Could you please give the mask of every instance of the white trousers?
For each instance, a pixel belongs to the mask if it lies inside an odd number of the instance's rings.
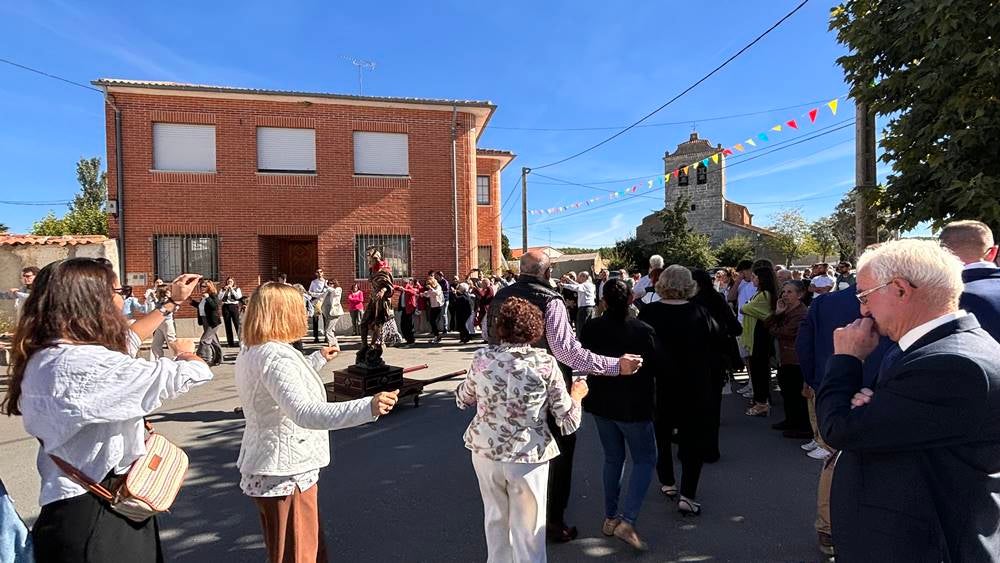
[[[483,501],[485,518],[485,532],[488,549],[488,563],[544,563],[546,559],[545,529],[548,463],[512,463],[498,462],[473,453],[471,457],[478,480]]]

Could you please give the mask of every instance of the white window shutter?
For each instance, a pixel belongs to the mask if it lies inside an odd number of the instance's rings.
[[[408,157],[408,135],[397,133],[382,133],[354,131],[354,170],[355,174],[398,176],[409,176]]]
[[[216,134],[214,125],[203,125],[164,123],[153,123],[153,168],[157,170],[174,171],[216,172]]]
[[[257,169],[262,172],[316,172],[316,152],[315,129],[278,128],[274,127],[257,127]]]

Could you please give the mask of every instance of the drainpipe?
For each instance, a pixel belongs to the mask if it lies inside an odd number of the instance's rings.
[[[116,174],[116,216],[118,228],[118,234],[119,274],[121,283],[124,284],[126,280],[125,261],[125,225],[123,208],[124,180],[122,156],[122,144],[121,109],[113,103],[114,96],[109,94],[106,85],[104,89],[106,103],[115,111],[115,146]]]
[[[457,107],[453,104],[453,118],[451,130],[452,136],[451,156],[452,170],[453,204],[453,221],[455,246],[454,265],[455,275],[462,275],[459,271],[459,238],[458,215],[458,210],[457,165]]]

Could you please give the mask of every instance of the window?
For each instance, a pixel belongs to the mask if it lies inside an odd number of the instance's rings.
[[[678,186],[689,186],[689,174],[685,173],[683,169],[679,169],[677,179]]]
[[[485,271],[492,271],[492,246],[477,246],[478,251],[477,262],[480,268]]]
[[[476,176],[476,190],[477,204],[482,205],[490,205],[490,176]]]
[[[154,246],[156,266],[156,276],[164,280],[171,280],[183,273],[189,273],[198,274],[209,280],[218,280],[218,238],[213,235],[162,235],[154,237]]]
[[[358,175],[409,176],[408,159],[408,135],[397,133],[380,133],[355,131],[353,135],[354,143],[354,173]]]
[[[166,123],[153,123],[153,169],[163,171],[216,172],[216,133],[214,125],[201,125]]]
[[[367,249],[372,246],[378,247],[382,250],[383,256],[390,266],[394,277],[410,277],[410,235],[356,235],[356,279],[365,279],[369,278],[367,255]]]
[[[315,129],[302,129],[267,127],[257,127],[257,167],[259,172],[296,174],[301,173],[316,173]]]
[[[698,164],[696,171],[696,183],[700,185],[702,184],[706,184],[707,180],[707,168],[702,164]]]

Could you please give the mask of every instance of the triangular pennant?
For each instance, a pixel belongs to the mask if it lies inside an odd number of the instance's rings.
[[[836,115],[838,107],[838,98],[837,100],[836,98],[827,103],[827,104],[830,109],[832,114]]]
[[[682,168],[682,170],[684,175],[688,175],[689,166],[686,166]]]
[[[744,148],[742,144],[738,144],[734,145],[734,148],[741,152],[745,151],[744,150]]]
[[[747,144],[751,146],[756,146],[756,145],[755,141],[751,138],[749,138],[744,142]]]
[[[790,120],[785,124],[789,127],[793,129],[798,129],[797,124],[795,120],[793,119],[794,120]]]
[[[701,161],[701,163],[704,167],[708,167],[709,158],[706,157],[706,158]]]
[[[679,176],[680,171],[679,168],[675,168],[675,169],[673,172],[673,174],[675,178]]]
[[[733,151],[727,148],[723,151],[723,155],[728,156],[734,154]],[[742,146],[741,149],[742,151]]]
[[[715,153],[717,154],[713,154],[711,158],[712,158],[713,163],[717,164],[719,160],[719,153]]]
[[[817,115],[818,115],[818,109],[814,108],[815,109],[811,109],[808,113],[809,118],[811,123],[815,123]]]
[[[631,189],[631,192],[634,193],[637,191],[638,187],[637,185],[633,185]]]
[[[779,132],[782,130],[782,126],[779,124],[771,128],[771,130]]]
[[[768,138],[766,134],[762,132],[758,134],[758,138],[763,141],[767,142],[768,140]]]

